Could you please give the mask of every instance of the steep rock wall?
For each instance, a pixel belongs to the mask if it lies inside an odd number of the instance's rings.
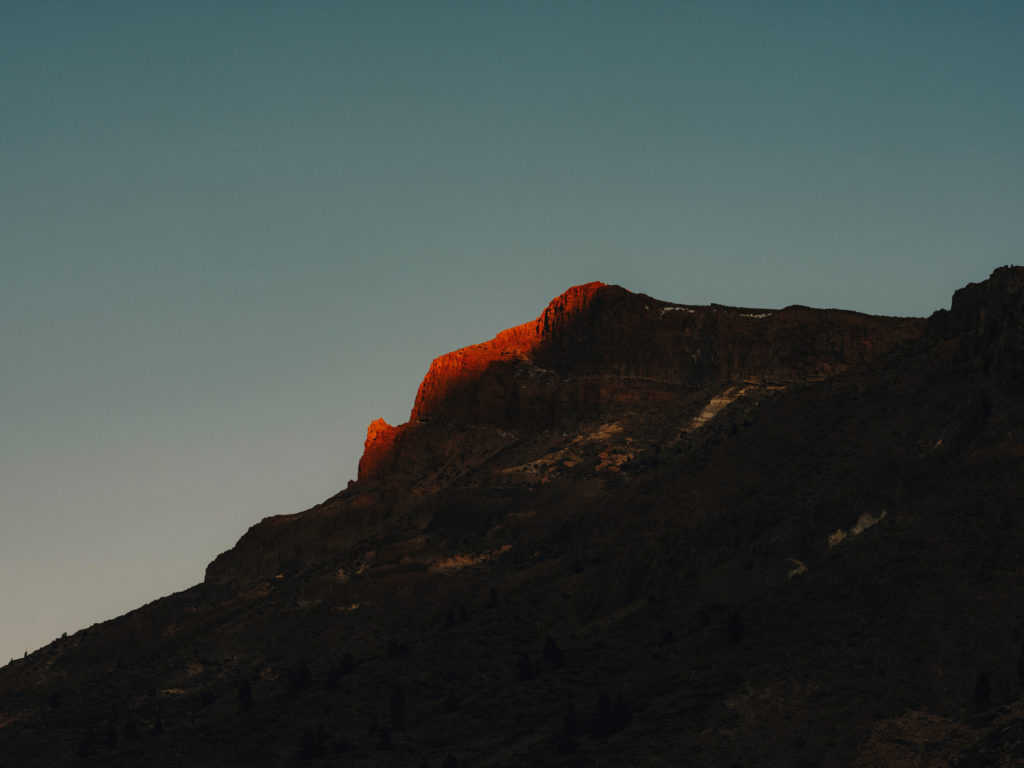
[[[790,307],[780,310],[676,305],[598,282],[573,287],[553,300],[536,320],[505,330],[490,340],[435,358],[420,386],[410,419],[411,424],[488,425],[515,432],[546,429],[613,403],[618,407],[629,407],[629,382],[645,381],[636,398],[650,399],[652,382],[663,385],[672,396],[681,387],[692,389],[719,384],[741,383],[779,385],[819,380],[876,357],[922,332],[923,319],[879,317],[847,311]],[[384,429],[375,421],[368,431],[365,457],[360,463],[360,479],[379,477],[404,466],[403,459],[419,453],[414,464],[422,469],[427,453],[415,447],[419,437],[434,436],[430,429],[411,432],[406,425]]]

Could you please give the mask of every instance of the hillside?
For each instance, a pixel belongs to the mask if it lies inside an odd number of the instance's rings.
[[[309,511],[264,519],[209,565],[204,583],[53,643],[0,669],[0,766],[337,765],[400,766],[673,765],[716,766],[1010,766],[1024,762],[1024,654],[1024,268],[1006,267],[956,292],[951,307],[926,319],[878,317],[837,310],[679,305],[594,282],[556,297],[537,319],[435,360],[420,387],[407,424],[371,423],[357,482]]]

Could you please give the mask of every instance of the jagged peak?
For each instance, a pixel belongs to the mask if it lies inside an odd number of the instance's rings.
[[[377,475],[393,447],[399,428],[391,425],[382,418],[377,418],[368,425],[363,454],[359,461],[358,474],[360,479]]]
[[[371,446],[378,438],[394,429],[395,428],[382,418],[377,418],[368,425],[365,446]]]

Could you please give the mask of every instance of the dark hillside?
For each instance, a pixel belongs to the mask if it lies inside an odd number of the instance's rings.
[[[596,283],[570,289],[535,320],[433,362],[406,425],[371,424],[358,482],[310,511],[265,519],[209,565],[205,583],[54,643],[0,670],[0,766],[357,765],[403,766],[670,765],[719,766],[1007,766],[1024,764],[1024,515],[1024,268],[1004,268],[956,293],[952,306],[923,321],[796,307],[779,310],[681,306]]]

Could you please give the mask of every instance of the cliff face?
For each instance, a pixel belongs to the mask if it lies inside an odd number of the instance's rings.
[[[959,362],[979,372],[1018,381],[1024,378],[1024,269],[1017,267],[1003,267],[994,271],[990,279],[980,283],[972,283],[954,293],[950,310],[939,310],[929,319],[929,333],[932,338],[959,341]]]
[[[1005,268],[957,292],[950,307],[923,321],[799,307],[773,310],[674,305],[601,283],[577,287],[556,299],[537,319],[433,362],[406,425],[370,424],[358,482],[311,510],[262,520],[209,566],[203,584],[65,638],[0,670],[0,765],[154,766],[248,764],[442,765],[450,754],[465,766],[647,764],[793,766],[1024,765],[1024,701],[1021,696],[1024,515],[1024,400],[1020,397],[1024,318],[1024,268]]]
[[[517,432],[550,429],[611,405],[628,408],[630,399],[640,401],[725,385],[777,387],[823,379],[883,354],[922,331],[923,321],[916,319],[875,317],[853,312],[792,307],[776,310],[676,305],[598,282],[573,287],[552,301],[537,319],[501,332],[494,339],[437,357],[419,386],[410,424],[490,425]],[[437,440],[437,431],[383,425],[378,420],[370,426],[358,477],[368,480],[410,466],[423,467],[419,436]]]

